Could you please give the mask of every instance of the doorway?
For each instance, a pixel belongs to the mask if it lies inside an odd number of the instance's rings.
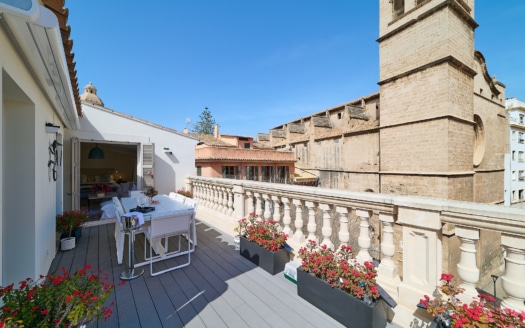
[[[79,161],[79,178],[77,179],[79,186],[80,208],[88,210],[89,220],[99,220],[102,214],[102,210],[101,205],[112,197],[93,199],[92,186],[97,183],[103,183],[109,185],[111,191],[107,196],[116,196],[123,197],[127,196],[129,190],[137,190],[139,182],[137,173],[137,169],[139,161],[139,144],[119,143],[114,142],[108,143],[103,141],[97,142],[90,141],[88,142],[80,142]]]

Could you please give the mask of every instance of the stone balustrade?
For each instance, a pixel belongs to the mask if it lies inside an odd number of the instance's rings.
[[[465,292],[463,296],[467,302],[478,295],[476,288],[483,288],[490,282],[492,274],[500,276],[502,287],[505,292],[502,306],[525,311],[525,214],[522,210],[502,206],[435,199],[372,193],[367,193],[250,181],[199,177],[191,176],[186,181],[188,189],[192,190],[199,203],[199,219],[209,219],[227,233],[237,226],[237,221],[250,213],[255,213],[262,218],[278,221],[283,229],[289,236],[288,242],[295,252],[310,239],[337,249],[344,244],[352,247],[359,262],[374,260],[378,265],[378,282],[399,303],[413,310],[424,294],[431,295],[438,283],[442,272],[453,273],[460,277]]]

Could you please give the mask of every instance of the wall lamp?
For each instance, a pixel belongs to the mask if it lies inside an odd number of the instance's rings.
[[[55,125],[52,123],[47,122],[46,124],[45,122],[45,129],[46,133],[55,133],[55,134],[59,132],[60,126]]]
[[[163,148],[165,153],[168,154],[173,154],[171,150],[167,147],[165,147]]]

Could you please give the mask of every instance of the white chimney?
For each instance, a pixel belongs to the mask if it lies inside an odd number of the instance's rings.
[[[219,136],[219,128],[218,124],[215,124],[214,129],[214,138],[217,138],[218,140]]]

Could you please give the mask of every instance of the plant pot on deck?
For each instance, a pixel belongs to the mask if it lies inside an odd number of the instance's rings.
[[[289,260],[289,255],[287,250],[283,248],[276,252],[269,251],[255,243],[247,240],[245,237],[240,237],[240,254],[244,257],[260,267],[266,271],[273,275],[283,271],[285,265]]]
[[[364,328],[385,328],[387,321],[387,316],[386,305],[382,299],[378,299],[370,305],[337,288],[333,288],[326,282],[299,268],[297,271],[297,287],[298,295],[327,314],[331,317],[347,327]]]
[[[62,238],[61,241],[61,250],[65,251],[68,250],[75,248],[76,243],[75,242],[75,237],[69,237],[65,238]]]

